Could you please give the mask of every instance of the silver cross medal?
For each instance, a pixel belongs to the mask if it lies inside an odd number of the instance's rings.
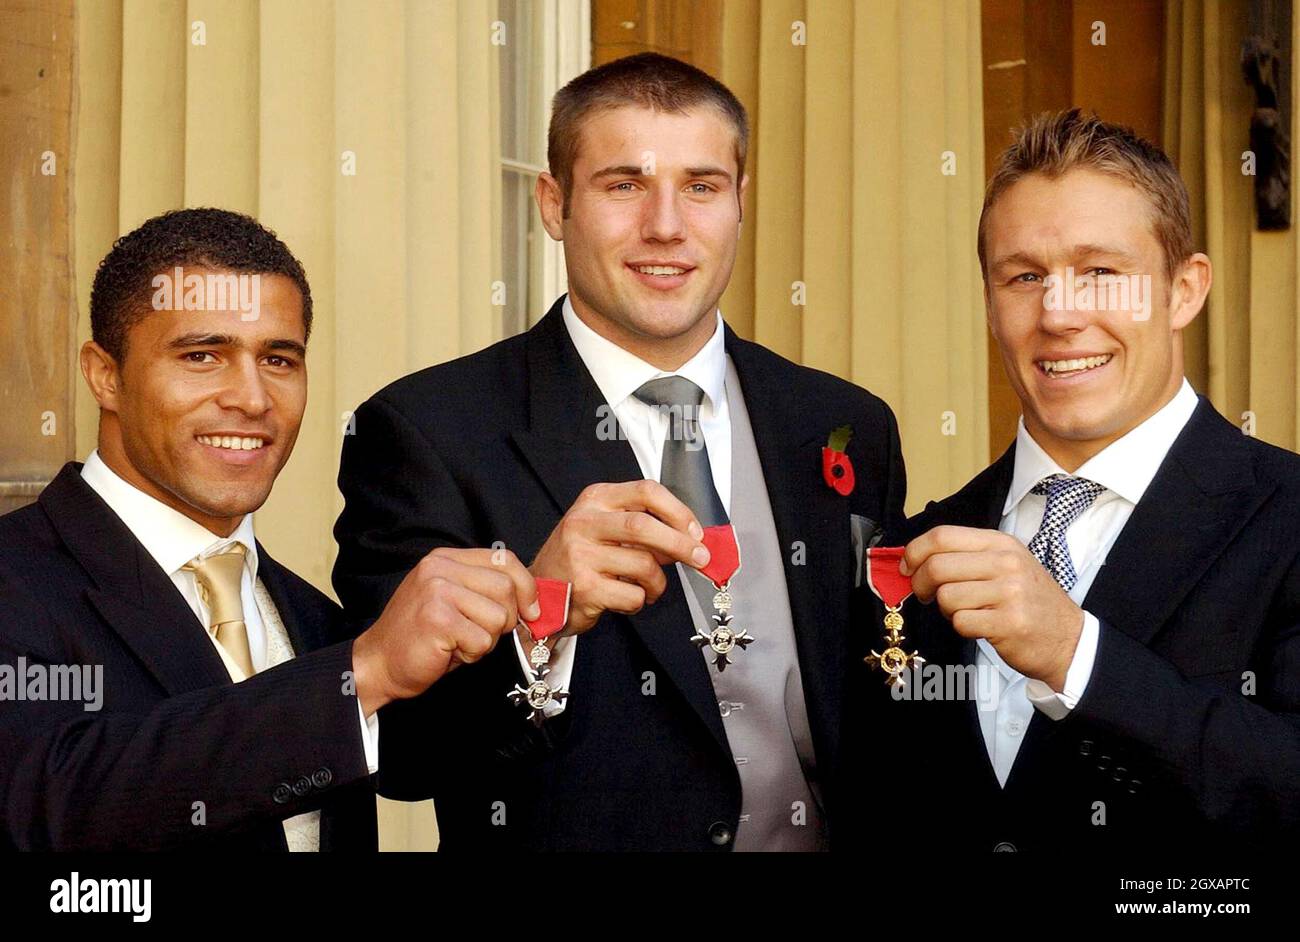
[[[689,639],[702,649],[707,644],[717,656],[713,662],[720,674],[730,664],[729,655],[737,647],[743,650],[755,639],[744,629],[736,630],[732,625],[731,611],[733,602],[728,583],[719,586],[712,602],[716,611],[711,617],[717,624],[708,634],[698,633]]]
[[[517,684],[507,695],[513,705],[526,704],[532,711],[527,718],[540,728],[545,720],[544,708],[552,702],[563,704],[569,695],[567,691],[557,687],[552,687],[545,679],[550,671],[551,650],[544,639],[535,639],[528,659],[536,675],[526,688]]]

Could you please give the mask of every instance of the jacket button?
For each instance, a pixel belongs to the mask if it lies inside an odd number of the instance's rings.
[[[1094,747],[1093,741],[1084,739],[1080,742],[1079,749],[1079,753],[1080,757],[1086,758],[1092,754]]]
[[[1104,771],[1109,768],[1112,758],[1108,755],[1103,754],[1098,759],[1096,768],[1101,771]]]
[[[309,793],[311,789],[311,782],[304,776],[300,776],[292,785],[292,792],[299,797],[303,797]]]
[[[719,821],[710,826],[709,831],[709,838],[714,845],[721,846],[725,846],[731,843],[733,836],[731,828],[724,822]]]
[[[1136,779],[1131,779],[1128,784],[1128,790],[1130,794],[1136,794],[1140,789],[1142,784],[1140,780]]]
[[[291,800],[292,792],[288,784],[282,782],[275,786],[272,793],[272,798],[275,803],[280,804],[284,804]]]
[[[329,786],[332,781],[332,773],[328,768],[323,768],[312,774],[311,781],[314,786],[319,789],[323,789]]]
[[[1016,846],[1012,843],[1003,841],[1005,842],[1000,842],[993,847],[993,852],[1017,852]]]
[[[1116,783],[1122,783],[1127,775],[1127,768],[1118,765],[1112,772],[1112,780]]]

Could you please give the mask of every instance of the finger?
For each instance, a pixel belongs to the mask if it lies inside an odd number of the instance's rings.
[[[513,604],[513,598],[511,592],[508,605],[472,589],[449,580],[442,589],[448,599],[466,619],[495,636],[512,629],[518,624],[518,617]],[[478,573],[485,572],[477,567],[467,567]]]
[[[994,606],[1001,601],[1002,588],[998,582],[986,580],[963,582],[949,582],[939,586],[935,598],[943,614],[951,619],[954,613],[963,610],[976,610]]]
[[[709,551],[697,540],[671,527],[648,513],[633,511],[601,513],[592,518],[589,536],[598,542],[638,547],[650,551],[662,565],[679,561],[694,568],[708,564]]]
[[[618,612],[622,615],[636,615],[646,604],[646,592],[634,582],[625,582],[621,579],[607,578],[601,577],[594,595],[605,612]]]
[[[647,601],[645,591],[637,584],[599,575],[583,594],[581,603],[587,610],[609,611],[625,614],[634,614],[642,609]]]
[[[937,553],[956,552],[977,552],[997,546],[1007,536],[998,531],[947,525],[936,527],[917,537],[906,545],[899,571],[904,575],[912,575],[931,556]]]
[[[530,620],[535,620],[540,614],[535,578],[513,552],[503,547],[483,548],[465,548],[443,547],[433,551],[432,555],[453,560],[468,566],[490,567],[505,574],[513,583],[515,595],[515,604],[517,611]]]
[[[467,664],[472,664],[488,654],[495,646],[498,636],[483,629],[483,627],[470,621],[463,621],[456,624],[450,631],[450,636],[456,645],[451,660]]]
[[[1000,613],[992,609],[962,609],[955,612],[950,620],[958,634],[968,638],[987,638],[992,636],[997,627],[998,620],[1003,617]]]
[[[647,513],[657,518],[672,528],[698,541],[702,538],[703,530],[694,513],[666,487],[658,482],[646,479],[637,481],[605,485],[608,490],[600,492],[600,498],[607,510],[635,511]]]
[[[608,545],[592,548],[597,557],[593,560],[593,568],[602,575],[634,583],[644,590],[646,604],[651,604],[661,596],[667,587],[667,579],[662,565],[652,553],[642,549]]]
[[[461,554],[455,557],[448,555],[437,559],[437,567],[433,570],[434,578],[439,578],[465,588],[472,592],[498,603],[516,618],[518,613],[515,583],[504,566],[484,565],[473,565],[458,561],[476,558],[484,559],[488,557],[473,557]]]
[[[924,602],[930,601],[941,586],[950,583],[995,579],[1003,574],[997,554],[982,552],[939,552],[927,557],[911,575],[913,592]]]

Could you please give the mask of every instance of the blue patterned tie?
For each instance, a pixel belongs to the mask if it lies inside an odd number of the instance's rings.
[[[1105,490],[1103,486],[1086,479],[1062,474],[1055,474],[1045,478],[1033,487],[1032,493],[1046,496],[1046,503],[1040,527],[1028,544],[1028,549],[1050,573],[1068,594],[1078,579],[1065,539],[1068,528],[1094,501]]]

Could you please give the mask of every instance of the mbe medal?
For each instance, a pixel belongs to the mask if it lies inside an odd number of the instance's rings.
[[[551,685],[546,678],[550,671],[551,650],[546,640],[562,629],[567,622],[571,590],[570,583],[537,578],[538,598],[541,613],[535,621],[521,620],[532,642],[529,658],[533,677],[526,687],[518,684],[506,695],[514,705],[526,705],[532,710],[527,718],[540,728],[545,718],[544,709],[551,703],[564,703],[569,695],[567,691]]]
[[[708,633],[697,633],[689,639],[701,648],[707,645],[716,655],[714,663],[720,673],[730,664],[729,657],[736,648],[743,650],[755,640],[744,628],[738,629],[732,624],[733,599],[730,590],[730,581],[740,567],[740,552],[732,524],[705,527],[702,541],[711,553],[710,563],[699,571],[713,584],[716,590],[713,600],[715,612],[710,616],[716,624]]]
[[[872,547],[867,549],[865,558],[866,580],[872,591],[885,605],[885,651],[877,653],[874,649],[864,660],[873,667],[886,672],[886,682],[889,686],[906,684],[903,671],[925,662],[915,650],[908,655],[902,645],[904,638],[901,632],[904,622],[900,611],[903,603],[911,594],[911,579],[898,571],[905,547]]]

